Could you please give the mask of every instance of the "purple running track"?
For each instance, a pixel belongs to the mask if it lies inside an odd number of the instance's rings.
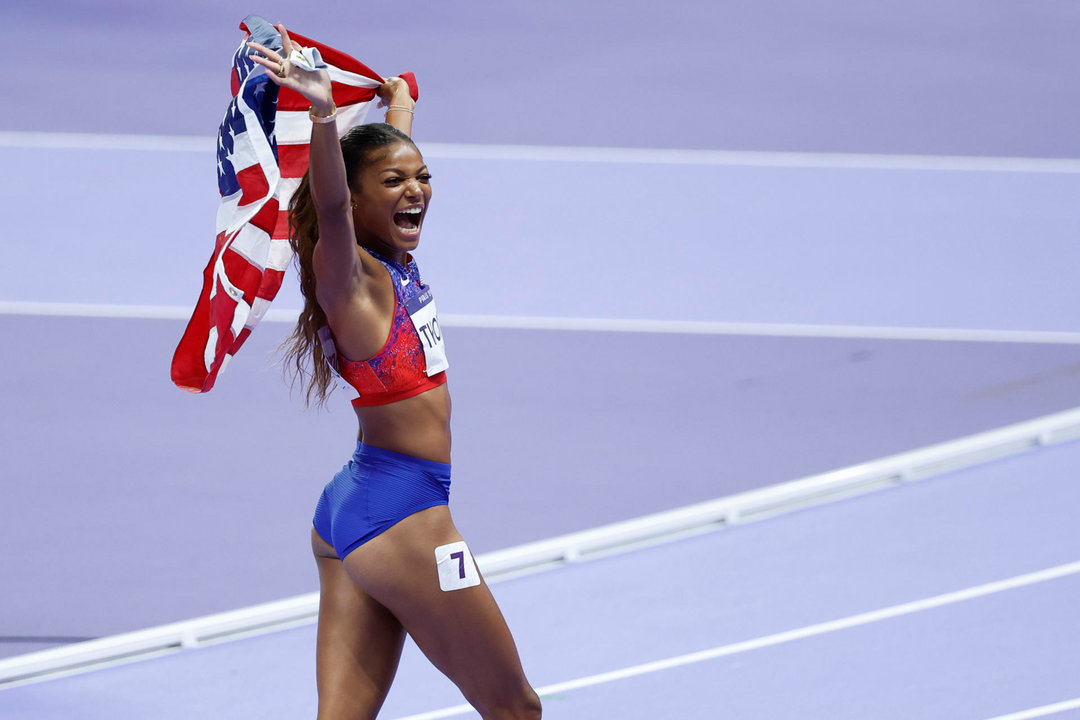
[[[1080,551],[1072,514],[1080,496],[1073,472],[1080,460],[1080,442],[1042,449],[938,478],[693,538],[499,583],[493,589],[514,631],[532,682],[540,687],[839,620],[1076,562]],[[1074,610],[1080,582],[1075,574],[711,660],[567,691],[545,698],[551,717],[715,717],[718,707],[737,717],[788,718],[801,706],[810,717],[952,720],[980,720],[1078,697],[1074,657],[1080,629]],[[77,708],[80,718],[187,718],[211,711],[232,716],[312,715],[315,701],[313,676],[314,626],[309,626],[1,692],[0,708],[40,720],[67,717]],[[382,717],[390,719],[461,704],[458,692],[409,644]]]

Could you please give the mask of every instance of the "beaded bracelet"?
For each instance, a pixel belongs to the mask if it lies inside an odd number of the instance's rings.
[[[391,105],[387,108],[387,112],[394,110],[398,110],[406,112],[415,115],[413,110],[403,106],[395,105]]]

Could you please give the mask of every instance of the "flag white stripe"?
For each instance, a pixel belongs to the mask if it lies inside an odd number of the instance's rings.
[[[250,223],[243,226],[237,233],[230,246],[232,250],[242,256],[251,264],[261,271],[266,268],[267,247],[270,242],[270,234]]]
[[[312,124],[307,111],[282,110],[277,113],[275,129],[279,144],[286,145],[305,145],[309,143]],[[356,125],[362,124],[373,101],[367,101],[339,107],[336,125],[340,135]]]
[[[283,271],[288,268],[293,256],[292,250],[287,239],[279,238],[273,238],[270,242],[269,254],[266,259],[266,269]]]
[[[259,165],[259,157],[253,146],[253,142],[249,132],[245,131],[233,135],[233,149],[229,156],[229,162],[235,172],[238,173],[250,167]]]
[[[356,103],[339,109],[339,117],[337,124],[339,135],[343,135],[351,128],[364,123],[368,113],[374,102],[369,100],[368,102]]]
[[[245,327],[250,328],[254,328],[262,319],[270,307],[272,301],[262,298],[256,297],[251,306],[251,311],[247,323]]]
[[[289,200],[299,187],[302,178],[283,177],[279,186],[279,200],[282,210],[286,208]]]
[[[328,65],[328,73],[332,82],[338,83],[355,87],[375,89],[379,87],[382,83],[362,75],[343,70],[333,65]]]

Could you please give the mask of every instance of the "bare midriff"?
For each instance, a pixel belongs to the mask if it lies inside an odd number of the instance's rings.
[[[354,408],[360,425],[360,438],[365,444],[403,454],[435,462],[450,463],[451,445],[450,419],[451,413],[451,401],[447,383],[420,394],[400,401],[385,405]]]

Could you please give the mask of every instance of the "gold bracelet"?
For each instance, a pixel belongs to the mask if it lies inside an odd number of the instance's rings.
[[[325,116],[321,116],[314,114],[314,108],[312,105],[309,109],[309,117],[312,123],[319,124],[325,124],[336,121],[337,108],[336,105],[332,105],[332,109],[329,114]]]
[[[387,112],[394,110],[400,110],[415,115],[414,111],[404,106],[395,105],[391,105],[387,107]]]

